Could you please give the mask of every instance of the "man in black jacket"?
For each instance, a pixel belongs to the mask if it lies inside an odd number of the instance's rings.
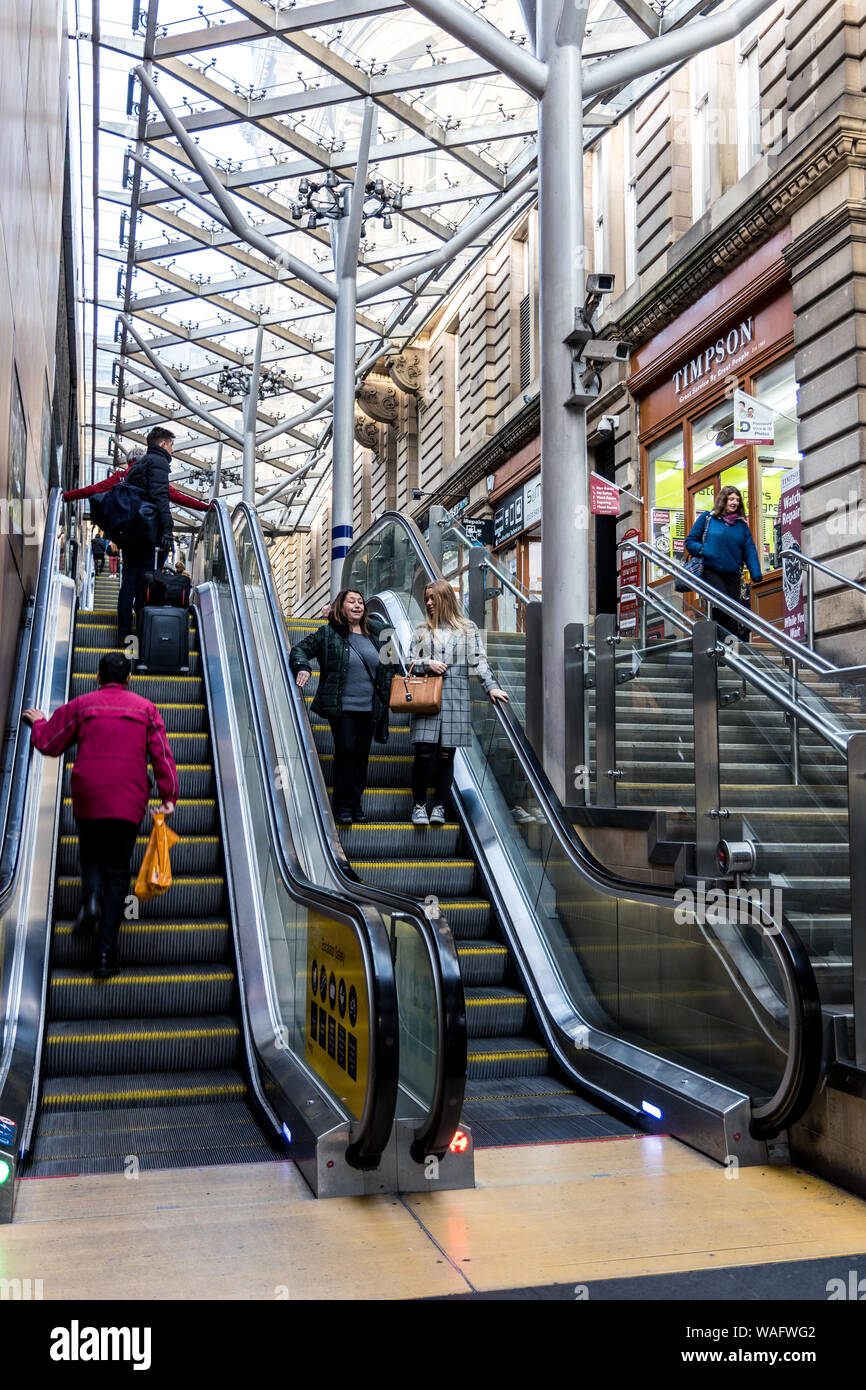
[[[160,566],[173,543],[173,521],[170,507],[169,480],[174,434],[163,427],[157,426],[147,435],[147,451],[142,459],[134,463],[124,479],[125,483],[142,493],[142,500],[153,505],[156,515],[156,538],[148,537],[142,524],[122,547],[123,563],[123,577],[118,602],[118,626],[122,643],[132,631],[133,605],[140,608],[139,593],[144,570],[153,567],[154,550],[158,545]]]

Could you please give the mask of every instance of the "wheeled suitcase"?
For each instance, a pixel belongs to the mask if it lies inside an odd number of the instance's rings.
[[[136,669],[137,673],[183,674],[189,672],[189,615],[186,609],[167,607],[144,607],[138,615],[138,655]]]
[[[191,582],[188,576],[169,570],[154,571],[145,571],[143,576],[145,605],[154,607],[161,606],[189,608]]]

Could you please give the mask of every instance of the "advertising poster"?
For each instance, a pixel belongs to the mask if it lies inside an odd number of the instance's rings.
[[[620,590],[619,613],[619,630],[622,637],[632,638],[636,635],[638,614],[638,601],[635,595],[623,592],[628,585],[639,585],[641,559],[638,552],[626,545],[620,551]],[[636,528],[630,528],[624,533],[623,540],[640,539],[640,531]]]
[[[785,635],[794,640],[805,641],[806,635],[803,567],[795,553],[801,550],[801,492],[799,468],[794,467],[782,476],[781,483],[778,526],[781,543],[781,559],[784,605],[783,628]],[[786,557],[786,552],[791,552],[790,557]]]
[[[772,408],[737,388],[734,392],[734,442],[774,444],[774,412]]]
[[[620,502],[619,489],[613,483],[593,472],[590,475],[590,511],[592,515],[608,515],[619,516]]]
[[[350,925],[320,915],[310,909],[308,917],[307,955],[306,1048],[305,1053],[307,1062],[356,1119],[362,1116],[366,1091],[369,1048],[369,1012],[365,971],[360,943]]]

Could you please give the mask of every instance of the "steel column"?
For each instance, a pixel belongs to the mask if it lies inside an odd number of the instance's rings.
[[[244,430],[243,445],[242,496],[244,502],[251,506],[255,506],[255,465],[256,435],[255,428],[257,415],[263,336],[263,326],[259,324],[256,334],[252,368],[248,386],[248,391],[244,402],[243,421]]]
[[[695,625],[692,636],[695,805],[696,827],[696,873],[699,878],[712,879],[718,877],[717,853],[720,836],[720,819],[727,815],[720,806],[718,694],[717,626],[715,622],[702,620]]]
[[[595,788],[594,804],[602,806],[616,806],[616,783],[621,775],[616,767],[617,755],[616,714],[616,648],[619,641],[616,615],[602,614],[596,617],[595,625],[596,733]],[[569,623],[568,628],[584,626]]]
[[[439,505],[432,505],[429,510],[428,527],[428,547],[435,563],[439,570],[443,571],[443,554],[444,550],[443,531],[450,519],[450,513],[443,507]]]
[[[472,622],[483,632],[485,628],[486,608],[485,592],[486,586],[486,576],[485,551],[483,545],[475,544],[469,549],[468,564],[468,582],[469,616]]]
[[[543,751],[544,708],[543,704],[541,672],[542,664],[542,602],[529,602],[525,607],[526,638],[525,647],[525,732],[534,751],[541,758]],[[567,736],[571,729],[573,715],[566,698],[565,703]],[[567,762],[565,767],[570,768],[571,764]]]
[[[571,623],[566,626],[564,637],[564,700],[566,716],[566,753],[567,759],[566,806],[582,806],[587,802],[588,780],[588,752],[585,735],[586,729],[585,709],[586,699],[585,627],[581,624]],[[530,653],[527,648],[527,665]]]
[[[223,445],[221,441],[217,446],[216,461],[213,483],[210,494],[209,500],[212,501],[219,496],[220,489],[223,451]]]
[[[546,88],[538,107],[540,267],[540,394],[541,398],[543,635],[544,767],[557,793],[564,798],[566,783],[563,632],[569,623],[588,624],[589,614],[586,411],[565,405],[572,393],[572,353],[565,341],[584,302],[586,256],[583,201],[583,132],[581,50],[586,13],[570,0],[538,0],[537,52],[548,71]]]
[[[866,733],[854,733],[848,741],[848,830],[851,849],[850,862],[850,905],[855,1044],[855,1059],[858,1066],[866,1067],[866,854],[861,850],[866,840]]]

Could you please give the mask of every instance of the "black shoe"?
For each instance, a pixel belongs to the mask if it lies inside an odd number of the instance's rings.
[[[354,808],[353,813],[353,818],[355,823],[364,823],[367,819],[366,815],[360,806]]]
[[[83,902],[73,925],[73,936],[91,936],[101,927],[102,910],[100,901],[96,894],[92,894]]]
[[[336,818],[337,824],[344,825],[349,825],[353,823],[353,813],[349,810],[345,809],[336,813]]]
[[[105,979],[115,976],[119,970],[116,951],[101,950],[97,952],[95,960],[93,974],[95,979]]]

